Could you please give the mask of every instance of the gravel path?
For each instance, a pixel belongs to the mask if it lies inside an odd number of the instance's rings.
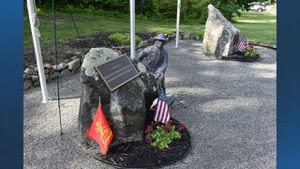
[[[192,148],[188,155],[185,159],[165,168],[172,169],[178,168],[213,169],[242,169],[246,168],[253,169],[260,168],[267,169],[276,167],[276,51],[270,49],[257,47],[263,54],[259,61],[251,63],[232,61],[212,60],[202,55],[201,43],[197,41],[180,41],[179,49],[174,49],[175,43],[171,42],[166,45],[169,55],[169,66],[167,70],[166,81],[167,93],[172,93],[177,99],[171,110],[172,116],[186,125],[192,138]],[[62,79],[60,85],[61,99],[62,124],[64,135],[60,136],[57,102],[53,101],[47,104],[41,104],[41,93],[38,87],[24,92],[24,168],[29,169],[100,169],[113,168],[86,155],[82,149],[77,139],[77,118],[79,107],[79,98],[81,90],[79,79],[79,73],[70,77]],[[52,81],[48,86],[50,95],[55,99],[56,84]]]

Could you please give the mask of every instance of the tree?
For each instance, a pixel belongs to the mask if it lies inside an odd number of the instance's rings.
[[[183,21],[188,20],[197,20],[203,23],[206,21],[207,15],[207,7],[209,3],[213,5],[220,10],[220,11],[228,20],[232,20],[233,16],[236,15],[240,16],[239,8],[249,9],[248,3],[254,0],[182,0],[181,11],[181,16]],[[97,10],[114,12],[126,15],[130,14],[129,13],[129,0],[64,0],[60,1],[56,0],[58,10],[65,11],[71,8],[77,9],[77,11],[90,13],[97,14]],[[164,20],[166,19],[170,20],[171,19],[176,20],[177,0],[137,0],[136,3],[136,14]],[[35,0],[38,6],[47,8],[51,9],[52,0]],[[258,1],[265,1],[263,0],[255,0]],[[269,0],[274,1],[276,0]]]

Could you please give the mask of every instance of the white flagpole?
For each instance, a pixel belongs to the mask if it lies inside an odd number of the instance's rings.
[[[180,12],[181,4],[181,0],[178,0],[177,9],[177,15],[176,30],[176,44],[175,48],[178,48],[178,45],[179,41],[178,43],[179,39],[179,31],[180,17]]]
[[[31,29],[32,37],[34,48],[36,59],[39,77],[42,94],[42,103],[46,103],[49,102],[48,90],[46,84],[43,62],[41,52],[40,43],[39,39],[40,35],[38,28],[38,20],[36,11],[35,0],[27,0],[27,6],[30,24]]]
[[[131,52],[130,57],[132,60],[135,59],[135,0],[130,0],[130,54]]]

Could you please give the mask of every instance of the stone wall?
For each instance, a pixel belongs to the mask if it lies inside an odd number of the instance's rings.
[[[79,53],[74,53],[74,56],[69,59],[66,59],[56,65],[54,65],[47,63],[44,64],[44,70],[46,81],[50,81],[54,79],[59,75],[61,77],[67,76],[73,73],[78,73],[80,69],[83,56],[83,54]],[[29,65],[31,66],[25,68],[23,76],[24,82],[24,88],[25,90],[40,85],[37,66],[35,65]]]

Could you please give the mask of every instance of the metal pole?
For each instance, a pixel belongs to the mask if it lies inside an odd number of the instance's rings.
[[[130,44],[130,57],[132,60],[135,59],[135,0],[130,0],[130,41],[131,39]]]
[[[181,1],[182,0],[178,0],[177,9],[177,15],[176,30],[176,44],[175,48],[178,48],[179,34],[179,30],[180,16]]]
[[[39,77],[42,94],[42,103],[46,103],[49,102],[49,98],[48,91],[45,78],[43,62],[41,52],[40,43],[39,39],[40,35],[38,28],[39,25],[36,11],[35,0],[27,0],[27,6],[30,24],[31,29],[32,37],[34,48],[36,59]]]

